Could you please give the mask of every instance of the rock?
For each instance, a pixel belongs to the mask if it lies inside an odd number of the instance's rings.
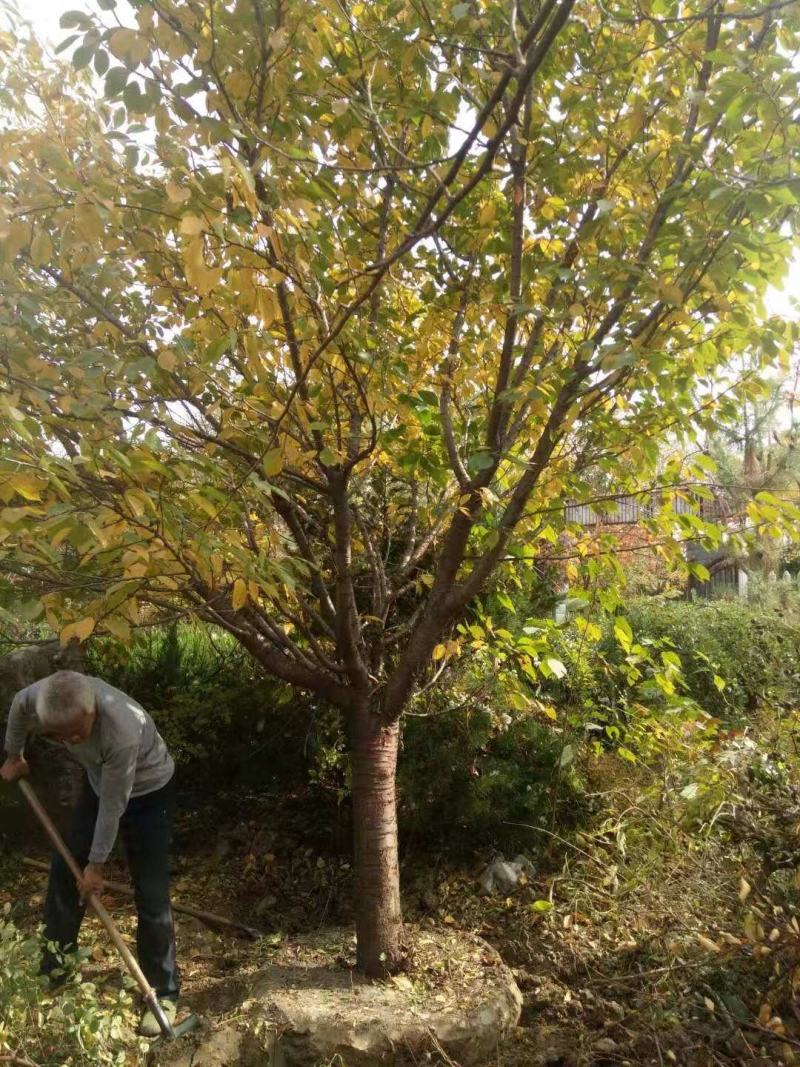
[[[504,894],[512,892],[517,886],[522,875],[528,873],[520,862],[508,862],[499,857],[486,867],[480,878],[480,885],[483,892],[487,894],[491,894],[497,891]],[[529,867],[528,861],[521,857]]]
[[[530,860],[523,854],[519,854],[514,857],[513,864],[519,867],[521,872],[525,874],[528,878],[534,877],[536,872],[534,867]]]
[[[66,647],[62,647],[59,642],[54,640],[35,645],[21,647],[8,655],[0,658],[0,706],[7,708],[16,692],[58,670],[73,670],[83,672],[85,668],[85,658],[82,646],[75,641],[71,641]]]

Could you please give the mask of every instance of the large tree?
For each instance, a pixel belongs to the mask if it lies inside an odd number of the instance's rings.
[[[36,583],[49,622],[67,638],[106,630],[124,638],[143,610],[189,610],[231,632],[268,672],[341,708],[351,743],[359,963],[371,974],[393,967],[402,948],[394,795],[400,719],[417,686],[479,635],[456,625],[500,567],[522,568],[564,527],[564,501],[587,499],[594,485],[640,486],[656,475],[661,436],[688,437],[736,411],[732,356],[746,349],[758,366],[779,361],[791,343],[791,328],[765,315],[761,296],[786,271],[797,214],[799,3],[734,0],[508,0],[472,0],[443,9],[424,0],[134,0],[135,25],[121,25],[113,0],[99,0],[100,12],[64,14],[71,68],[51,58],[13,19],[0,39],[0,433],[0,565],[10,584]],[[543,647],[528,635],[514,650],[528,675],[554,668]],[[686,531],[666,499],[658,522],[677,543]]]

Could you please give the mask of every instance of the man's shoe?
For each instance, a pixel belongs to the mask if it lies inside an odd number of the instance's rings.
[[[139,1034],[144,1037],[151,1038],[157,1037],[161,1035],[162,1031],[158,1021],[151,1008],[147,1007],[142,1017],[139,1028]],[[171,1025],[174,1025],[175,1020],[177,1013],[177,1001],[171,998],[159,999],[160,1006]]]

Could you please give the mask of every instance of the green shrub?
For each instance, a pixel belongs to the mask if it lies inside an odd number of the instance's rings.
[[[686,691],[704,710],[726,721],[736,720],[764,702],[797,703],[800,699],[800,628],[776,612],[753,611],[744,601],[713,601],[705,604],[652,600],[635,602],[628,611],[628,617],[637,639],[666,640],[680,658]],[[606,634],[599,651],[611,658],[620,656],[613,646],[613,638]]]
[[[504,672],[494,667],[488,655],[482,654],[463,662],[453,670],[448,683],[423,695],[404,720],[402,748],[398,771],[399,804],[401,835],[406,842],[465,850],[490,846],[507,850],[531,843],[531,834],[518,824],[538,826],[555,815],[563,825],[574,820],[581,810],[581,786],[569,742],[560,725],[540,721],[533,712],[516,710],[508,703]]]
[[[563,627],[509,612],[504,646],[486,641],[446,671],[440,684],[418,697],[405,720],[398,778],[402,838],[431,845],[510,847],[515,840],[531,840],[508,823],[538,824],[543,817],[568,821],[580,814],[582,800],[577,743],[588,739],[629,759],[647,759],[677,741],[691,721],[693,731],[714,727],[701,721],[702,712],[733,725],[762,703],[800,704],[800,631],[788,616],[736,601],[698,603],[652,598],[632,602],[627,608],[634,646],[624,648],[611,620],[599,631],[577,619]],[[94,643],[91,668],[145,704],[182,766],[184,781],[278,792],[307,790],[312,805],[343,804],[349,793],[348,759],[340,715],[264,677],[249,657],[230,637],[208,628],[186,624],[141,634],[129,651],[111,642]],[[532,633],[560,668],[546,677],[517,670],[512,630]]]
[[[573,822],[581,807],[581,785],[573,763],[560,767],[566,748],[560,736],[530,716],[515,715],[508,724],[499,724],[487,709],[459,710],[421,724],[419,720],[410,720],[406,726],[399,775],[401,829],[410,839],[430,845],[469,850],[491,846],[507,851],[531,844],[531,833],[524,828],[549,823],[555,812],[560,825]]]
[[[132,1028],[134,1022],[132,997],[125,991],[100,991],[93,983],[82,981],[78,975],[71,976],[64,988],[54,996],[46,992],[37,971],[42,945],[40,937],[23,934],[10,919],[10,909],[7,904],[0,914],[0,1061],[36,1063],[39,1067],[60,1067],[67,1062],[75,1067],[121,1066],[132,1063],[132,1050],[137,1047]],[[140,1042],[140,1052],[147,1047]]]
[[[182,770],[184,784],[196,779],[214,786],[259,787],[264,790],[295,787],[304,777],[307,760],[304,741],[318,708],[310,702],[295,700],[289,688],[265,676],[246,652],[230,636],[200,625],[183,624],[140,632],[129,649],[111,641],[96,642],[91,646],[89,669],[136,699],[149,711]]]

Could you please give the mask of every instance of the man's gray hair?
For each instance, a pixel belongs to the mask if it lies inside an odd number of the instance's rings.
[[[59,729],[70,724],[81,715],[95,711],[95,693],[90,678],[75,671],[61,670],[43,679],[38,688],[36,696],[36,714],[43,726]]]

